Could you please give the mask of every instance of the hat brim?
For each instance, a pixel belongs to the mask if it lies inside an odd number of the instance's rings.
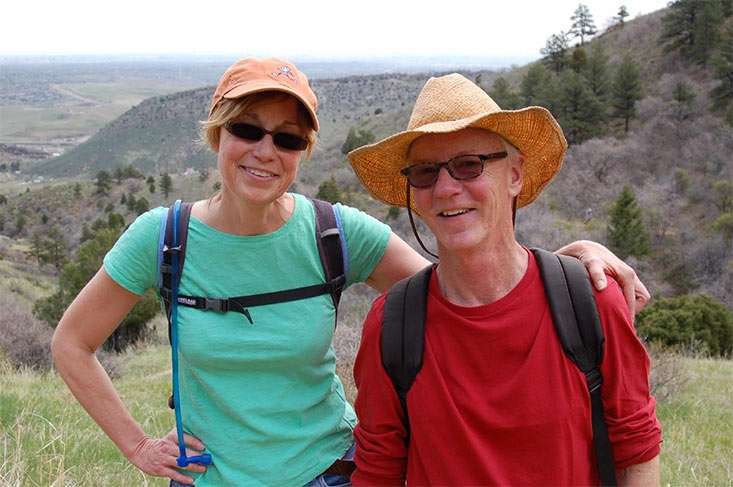
[[[276,82],[250,82],[243,85],[236,86],[222,95],[222,98],[231,99],[235,99],[247,95],[271,91],[285,93],[290,95],[297,99],[304,107],[309,114],[316,132],[320,130],[319,122],[316,113],[306,99],[301,95],[295,91],[283,85]],[[214,107],[212,107],[208,116],[210,116]]]
[[[518,110],[504,110],[453,121],[436,122],[393,135],[373,144],[360,147],[350,152],[348,158],[358,178],[373,197],[389,205],[406,207],[406,178],[400,173],[401,169],[409,165],[407,158],[409,148],[413,141],[426,134],[450,133],[470,127],[484,129],[502,136],[519,150],[524,157],[523,169],[524,185],[517,199],[517,208],[533,202],[561,167],[567,147],[567,143],[561,128],[549,111],[541,107],[528,107]]]

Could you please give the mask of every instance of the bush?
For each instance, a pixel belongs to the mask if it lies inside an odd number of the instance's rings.
[[[367,144],[373,143],[376,139],[373,133],[367,129],[361,130],[354,127],[351,127],[341,148],[341,153],[346,154],[350,152],[350,151]]]
[[[10,296],[0,295],[0,308],[4,309],[0,317],[0,351],[15,368],[27,367],[39,371],[47,371],[51,368],[50,346],[52,331],[47,325],[32,316],[28,310],[23,309],[19,303]]]
[[[320,185],[317,193],[316,198],[322,200],[327,201],[331,203],[335,203],[342,200],[342,194],[333,176],[331,178],[323,181]]]
[[[657,342],[668,347],[683,347],[698,343],[707,352],[714,356],[729,356],[733,350],[733,314],[722,303],[711,297],[700,294],[691,294],[675,298],[662,299],[643,310],[637,317],[637,328],[639,336],[650,342]]]
[[[63,315],[64,311],[89,280],[93,277],[102,264],[103,257],[114,244],[122,230],[120,225],[103,226],[96,230],[93,237],[82,244],[75,259],[64,266],[59,275],[57,291],[50,296],[36,301],[34,308],[34,313],[36,317],[55,327]],[[104,349],[108,351],[120,352],[139,341],[147,338],[149,331],[147,324],[159,311],[159,305],[153,293],[148,293],[145,298],[136,304],[104,344]]]

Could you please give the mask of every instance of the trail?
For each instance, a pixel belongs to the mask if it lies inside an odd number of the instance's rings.
[[[101,103],[97,100],[91,99],[93,98],[88,98],[58,84],[49,84],[50,88],[54,91],[64,96],[66,96],[91,105],[100,105]]]

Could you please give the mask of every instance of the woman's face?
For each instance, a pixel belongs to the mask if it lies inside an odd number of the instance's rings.
[[[266,206],[282,196],[296,178],[302,151],[284,149],[274,144],[273,135],[267,134],[258,141],[246,140],[232,134],[223,126],[220,130],[220,137],[217,161],[222,180],[222,191],[249,204],[257,206]],[[232,122],[242,122],[253,125],[274,133],[284,132],[304,137],[308,130],[298,123],[298,102],[294,97],[266,99],[252,105]]]

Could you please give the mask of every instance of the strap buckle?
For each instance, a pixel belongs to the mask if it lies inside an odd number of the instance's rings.
[[[229,311],[228,300],[224,299],[220,299],[204,298],[203,309],[210,310],[218,312],[225,312]]]
[[[595,392],[603,383],[603,379],[599,369],[596,367],[586,373],[586,379],[589,391],[591,393]]]
[[[180,245],[173,247],[169,247],[168,245],[164,245],[163,248],[163,252],[166,253],[174,253],[172,252],[180,253],[182,250],[182,245]]]

